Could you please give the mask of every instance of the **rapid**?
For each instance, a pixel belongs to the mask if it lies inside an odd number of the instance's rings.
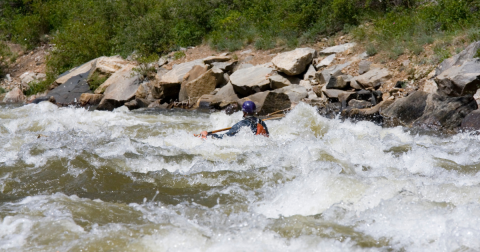
[[[254,136],[246,130],[231,138],[203,140],[192,135],[202,131],[228,127],[242,119],[241,111],[228,116],[224,112],[206,113],[185,110],[131,111],[122,106],[112,112],[94,111],[71,107],[61,108],[47,102],[19,107],[0,105],[0,251],[461,251],[480,250],[480,135],[467,133],[446,136],[437,134],[415,132],[402,127],[384,128],[369,122],[353,122],[323,118],[314,108],[302,103],[280,120],[266,121],[271,137]]]

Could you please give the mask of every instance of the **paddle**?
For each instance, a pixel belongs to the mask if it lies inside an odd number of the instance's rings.
[[[233,127],[227,127],[229,128],[220,129],[209,132],[207,132],[208,134],[212,134],[224,131],[230,130]],[[284,116],[285,115],[281,115],[273,117],[269,118],[263,119],[261,120],[264,121],[276,119],[283,118]],[[194,134],[195,137],[199,137],[202,135],[198,134]]]

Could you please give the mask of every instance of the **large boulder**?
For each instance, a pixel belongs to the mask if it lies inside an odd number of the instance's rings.
[[[201,96],[198,100],[196,104],[196,107],[203,108],[210,108],[223,109],[232,104],[236,104],[237,103],[239,99],[235,92],[231,83],[228,83],[228,84],[218,90],[218,91],[215,95],[207,94]]]
[[[321,85],[329,83],[331,77],[336,77],[342,75],[343,73],[342,71],[352,63],[349,62],[345,62],[347,63],[332,66],[322,71],[316,73],[316,76],[315,76],[317,80]]]
[[[232,61],[230,62],[214,62],[209,65],[211,65],[220,69],[224,72],[230,74],[232,73],[235,67],[238,63],[238,61]]]
[[[95,61],[95,59],[94,59],[80,66],[63,73],[55,80],[51,87],[51,89],[63,84],[71,78],[78,75],[86,73],[89,73],[92,68],[92,66]]]
[[[294,84],[299,84],[301,80],[299,78],[292,76],[287,76],[283,74],[273,74],[273,75],[269,77],[270,83],[271,88],[274,89],[282,88]]]
[[[104,95],[102,94],[84,93],[80,96],[79,102],[81,106],[94,105],[98,105],[101,101],[102,100]]]
[[[303,86],[298,85],[294,84],[294,85],[287,86],[273,91],[273,92],[278,93],[282,93],[287,95],[292,103],[297,103],[301,101],[303,99],[308,97],[308,93],[307,89]]]
[[[179,84],[183,82],[184,77],[194,66],[199,65],[203,66],[205,65],[202,59],[189,62],[180,64],[179,65],[175,65],[169,72],[165,74],[160,77],[160,82],[163,83],[175,83]]]
[[[326,48],[321,51],[320,50],[320,54],[327,54],[327,55],[340,53],[344,52],[349,49],[355,46],[357,44],[355,43],[345,43],[347,44],[343,44],[331,47]]]
[[[198,98],[205,94],[208,94],[215,90],[218,85],[223,82],[223,71],[217,68],[212,68],[203,74],[199,77],[186,83],[185,86],[185,93],[191,103],[191,104],[195,104]]]
[[[269,77],[274,69],[266,67],[262,67],[256,66],[257,67],[252,67],[240,69],[236,71],[230,76],[230,80],[232,84],[235,91],[239,97],[244,97],[248,96],[257,92],[261,92],[270,89],[270,82]]]
[[[469,45],[466,49],[452,57],[443,61],[436,69],[435,72],[435,76],[439,75],[443,72],[454,66],[457,66],[462,65],[467,61],[469,61],[473,59],[477,53],[480,48],[480,40]]]
[[[127,64],[120,69],[118,70],[114,73],[102,84],[93,92],[96,94],[103,94],[109,86],[123,80],[125,78],[129,76],[126,76],[130,74],[137,75],[135,74],[133,69],[137,66],[133,64]],[[87,77],[89,76],[91,77],[90,73],[89,75],[88,73]]]
[[[206,58],[203,59],[203,62],[206,64],[211,64],[215,62],[225,62],[231,60],[231,58],[230,56],[226,56],[220,55],[218,56],[210,56]]]
[[[125,60],[120,56],[116,56],[108,57],[103,56],[96,59],[92,64],[92,69],[90,72],[88,78],[90,84],[92,82],[90,81],[94,78],[100,79],[101,78],[108,79],[111,75],[120,70],[124,67],[129,64],[129,62]]]
[[[455,97],[467,95],[471,95],[475,94],[480,87],[480,59],[476,59],[468,60],[464,61],[462,65],[455,65],[444,71],[434,79],[438,86],[438,93],[449,96],[453,96]]]
[[[183,101],[188,100],[189,96],[188,96],[186,88],[186,84],[198,78],[204,74],[208,71],[208,66],[206,65],[194,65],[191,70],[185,75],[182,83],[180,89],[178,100],[182,102]]]
[[[89,86],[87,82],[89,71],[73,76],[65,82],[48,93],[47,98],[52,96],[55,98],[56,102],[63,105],[76,103],[80,101],[80,96],[84,93],[92,93]]]
[[[121,69],[122,74],[116,75],[121,71],[119,71],[110,77],[109,80],[115,77],[117,79],[112,84],[108,86],[104,93],[104,97],[97,108],[99,110],[112,110],[125,104],[124,103],[133,99],[141,83],[141,78],[139,74],[135,72],[132,67],[128,72],[125,68]]]
[[[430,94],[426,102],[426,106],[422,116],[414,122],[413,126],[418,126],[424,128],[438,130],[453,130],[461,126],[463,119],[469,114],[478,108],[477,104],[473,97],[469,96],[459,97],[448,97],[435,94]]]
[[[391,72],[388,69],[382,68],[378,69],[373,69],[362,75],[358,76],[355,78],[356,82],[366,89],[376,89],[378,88],[384,83],[392,76]]]
[[[326,67],[330,65],[334,60],[336,56],[336,54],[332,54],[328,56],[323,59],[317,64],[316,65],[315,67],[318,69],[322,67]]]
[[[260,115],[267,115],[271,113],[290,108],[292,104],[287,94],[268,91],[264,92],[257,93],[239,100],[238,103],[241,106],[245,101],[249,100],[254,102],[257,108],[257,113]]]
[[[16,87],[6,94],[3,100],[4,103],[22,103],[24,102],[26,98],[22,91],[17,87]]]
[[[315,49],[309,48],[297,48],[295,50],[279,54],[274,58],[272,59],[272,63],[282,72],[288,75],[297,75],[303,73],[306,69],[306,68],[312,61],[316,53]]]
[[[385,123],[389,126],[395,126],[400,125],[411,126],[412,123],[423,115],[426,105],[426,101],[429,94],[425,92],[421,91],[417,91],[406,97],[398,99],[391,105],[387,108],[381,111],[381,115],[385,118]]]
[[[133,100],[129,101],[124,104],[129,110],[133,110],[143,108],[148,108],[151,102],[145,99],[140,98],[136,98]]]
[[[476,109],[478,110],[473,111],[470,113],[462,120],[461,127],[463,130],[474,131],[480,130],[480,110]]]

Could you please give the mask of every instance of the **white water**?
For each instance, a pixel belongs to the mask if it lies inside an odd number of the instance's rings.
[[[63,108],[45,102],[16,108],[0,107],[0,209],[0,251],[9,251],[295,251],[383,251],[387,249],[413,251],[457,251],[480,250],[480,154],[480,136],[466,133],[450,136],[415,135],[402,128],[383,128],[368,122],[353,123],[327,119],[318,115],[314,108],[301,103],[282,120],[266,122],[272,137],[253,136],[246,131],[232,138],[204,141],[192,135],[201,131],[227,127],[241,119],[241,112],[228,117],[225,113],[203,114],[188,112],[130,112],[123,108],[110,112],[90,112],[83,109]]]

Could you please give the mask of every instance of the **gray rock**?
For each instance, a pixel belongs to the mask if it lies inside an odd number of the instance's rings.
[[[162,105],[161,100],[155,100],[155,101],[149,104],[148,108],[157,109],[167,109],[169,105],[168,103],[163,103]]]
[[[250,50],[247,50],[240,52],[240,55],[248,54],[252,53],[252,50],[248,49]]]
[[[289,86],[288,86],[272,91],[278,93],[283,93],[287,95],[292,103],[297,103],[301,101],[303,99],[308,97],[308,93],[306,88],[302,86],[294,84]]]
[[[466,95],[473,95],[480,87],[480,59],[465,60],[462,65],[458,66],[453,66],[443,72],[435,78],[435,81],[438,85],[438,92],[443,95],[452,96],[456,97]]]
[[[371,70],[364,74],[356,77],[355,79],[363,88],[368,89],[376,89],[378,88],[384,83],[392,76],[390,72],[386,69],[382,68],[383,69],[375,69]]]
[[[147,108],[150,104],[150,102],[148,100],[139,98],[137,98],[133,100],[125,103],[124,105],[130,110],[133,110],[143,108]]]
[[[332,76],[335,77],[342,75],[342,70],[349,66],[351,63],[349,62],[345,62],[347,63],[336,65],[335,65],[324,70],[316,73],[316,78],[318,81],[320,85],[327,84]]]
[[[305,71],[307,66],[311,63],[316,52],[313,48],[299,48],[288,52],[282,53],[278,55],[272,59],[272,63],[282,72],[286,74],[291,76],[300,74]]]
[[[368,108],[372,106],[372,103],[368,101],[352,99],[348,102],[348,106],[352,108],[361,109]]]
[[[462,120],[461,127],[463,130],[472,131],[476,131],[480,130],[480,110],[476,109],[478,110],[473,111],[470,113]]]
[[[48,97],[53,96],[57,103],[67,105],[65,104],[69,104],[76,103],[80,101],[80,96],[84,93],[92,93],[88,84],[87,79],[89,75],[89,71],[83,73],[73,76],[64,83],[54,89],[47,94]]]
[[[428,93],[421,91],[417,91],[406,97],[398,99],[391,105],[387,108],[385,110],[381,111],[381,115],[384,117],[385,121],[388,126],[399,126],[397,125],[411,126],[412,123],[423,115],[427,103]]]
[[[203,62],[206,64],[211,64],[215,62],[226,62],[232,59],[231,58],[230,56],[210,56],[208,57],[203,59]]]
[[[63,84],[71,78],[75,76],[89,72],[90,72],[92,66],[96,59],[94,59],[78,67],[72,69],[68,71],[61,74],[55,81],[53,85],[55,87],[59,86],[59,85]]]
[[[463,65],[466,61],[470,61],[473,59],[477,52],[480,48],[480,40],[469,45],[466,49],[452,57],[443,61],[436,69],[435,76],[437,76],[454,66]]]
[[[163,65],[168,64],[169,61],[167,57],[161,57],[158,61],[158,67],[162,67]]]
[[[437,93],[438,89],[438,86],[434,80],[426,80],[421,90],[422,91],[429,93]]]
[[[118,82],[123,80],[127,75],[131,74],[135,74],[134,69],[136,66],[132,64],[129,64],[124,66],[124,67],[110,75],[110,77],[93,92],[96,94],[103,94],[107,88],[111,85],[113,85]],[[89,74],[89,78],[91,76],[90,72]],[[97,69],[95,68],[91,67],[93,68],[91,69]],[[94,70],[97,71],[99,70]]]
[[[117,81],[113,84],[107,87],[104,93],[104,97],[97,108],[99,110],[112,110],[125,104],[124,103],[133,99],[141,83],[141,79],[139,74],[132,69],[131,71],[124,71],[120,77],[119,75]]]
[[[277,74],[276,74],[269,77],[271,90],[272,89],[277,89],[285,87],[291,85],[291,83],[288,79],[281,75]]]
[[[232,62],[213,62],[211,65],[220,69],[226,73],[231,74],[233,71],[238,62],[239,61],[234,61]]]
[[[4,103],[22,103],[24,102],[26,98],[21,90],[17,87],[16,87],[6,94],[3,100]]]
[[[235,72],[239,70],[249,68],[254,67],[254,65],[245,63],[242,63],[238,65],[234,68],[234,72]]]
[[[5,77],[8,82],[11,82],[12,80],[11,75],[10,74],[6,74],[6,77]]]
[[[193,61],[176,65],[167,73],[161,76],[160,78],[160,82],[165,83],[178,83],[178,84],[182,83],[184,77],[193,67],[197,65],[204,66],[203,60],[197,60]]]
[[[244,97],[255,93],[264,91],[270,89],[270,82],[269,77],[273,70],[272,68],[258,67],[251,67],[238,70],[230,76],[230,80],[233,86],[235,91],[239,97]]]
[[[178,100],[182,102],[188,100],[189,98],[186,88],[187,83],[188,83],[198,78],[204,74],[208,71],[208,66],[206,65],[196,65],[192,67],[192,69],[186,74],[185,74],[180,90]]]
[[[422,116],[415,121],[413,125],[414,126],[428,129],[450,131],[454,130],[461,126],[462,122],[467,115],[478,108],[476,101],[471,96],[455,97],[448,97],[435,94],[430,94],[426,102],[426,106]]]
[[[257,109],[257,113],[260,115],[265,115],[282,110],[290,108],[292,104],[287,94],[275,92],[267,91],[265,92],[261,92],[244,98],[238,101],[238,104],[241,106],[245,101],[249,100],[253,101],[256,105]]]
[[[336,54],[332,54],[326,57],[317,64],[316,67],[318,69],[322,67],[325,67],[330,65],[334,60],[336,56]]]
[[[357,43],[347,43],[345,44],[339,45],[331,47],[329,47],[321,51],[320,50],[320,54],[325,54],[329,55],[330,54],[334,54],[341,53],[357,45],[355,44]]]
[[[369,71],[370,69],[371,64],[372,64],[371,62],[366,60],[363,60],[359,62],[358,67],[358,74],[361,75]]]
[[[316,71],[314,67],[312,66],[314,65],[310,65],[308,68],[307,72],[304,74],[304,78],[302,79],[306,80],[309,80],[315,78]]]
[[[339,76],[330,78],[330,79],[326,87],[328,89],[343,89],[341,90],[349,89],[351,88],[350,83],[355,80],[354,79],[352,76],[346,75],[341,75]]]

